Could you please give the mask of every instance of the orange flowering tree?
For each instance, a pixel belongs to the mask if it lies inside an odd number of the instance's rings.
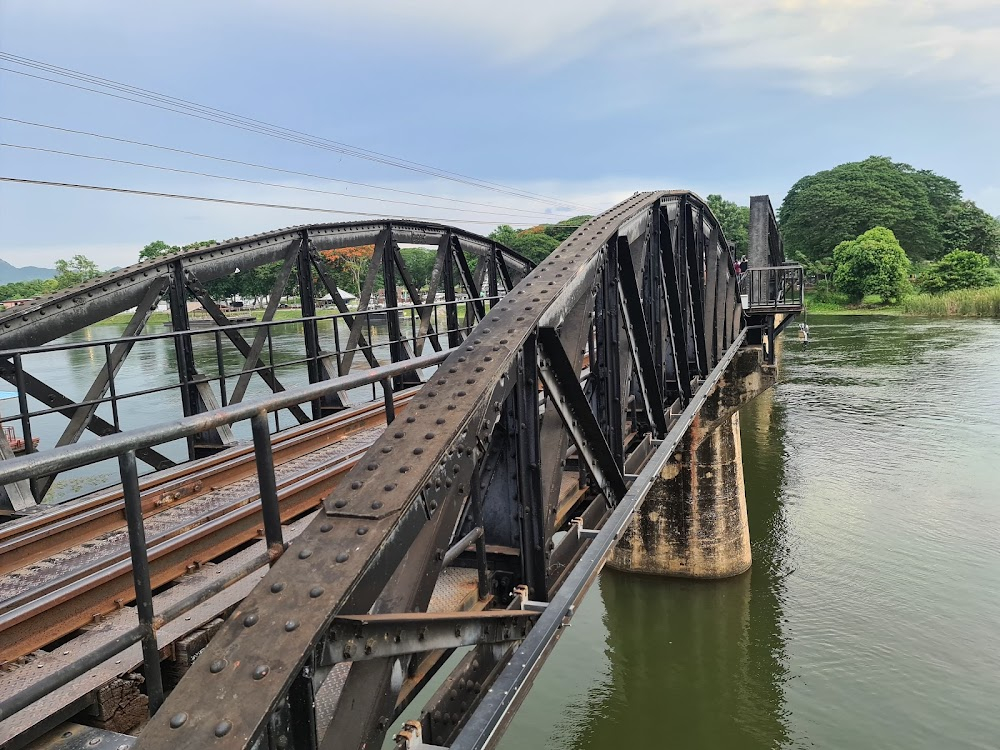
[[[367,245],[341,248],[321,251],[320,255],[326,260],[332,271],[337,285],[356,295],[360,294],[362,280],[367,273],[374,252],[375,246],[371,244]]]

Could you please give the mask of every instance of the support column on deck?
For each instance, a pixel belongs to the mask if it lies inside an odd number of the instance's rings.
[[[763,351],[758,347],[749,347],[738,354],[703,406],[671,461],[666,464],[613,554],[610,565],[621,570],[655,575],[711,579],[730,577],[744,572],[752,565],[739,426],[739,408],[774,384],[777,375],[774,367],[763,364]]]

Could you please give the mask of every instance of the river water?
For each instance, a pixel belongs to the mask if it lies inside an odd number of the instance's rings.
[[[724,582],[700,582],[646,578],[605,571],[580,608],[504,738],[502,748],[617,750],[624,748],[1000,748],[1000,322],[827,316],[810,319],[813,341],[805,351],[791,336],[784,342],[779,385],[745,408],[741,416],[745,470],[754,562],[750,573]],[[78,399],[103,362],[98,348],[28,362],[29,368]],[[136,348],[118,382],[121,391],[176,382],[172,346],[161,340]],[[163,420],[180,413],[175,391],[120,413],[126,428]],[[289,361],[301,350],[301,328],[290,323],[275,338],[275,361]],[[69,494],[113,480],[117,471],[109,464],[106,476],[65,475],[58,489]],[[216,373],[215,347],[208,337],[195,348],[200,372]],[[38,425],[44,446],[51,446],[66,420],[56,415]],[[114,336],[118,329],[95,327],[73,335],[84,341]],[[305,382],[304,370],[291,367],[283,373],[287,386]],[[240,358],[229,350],[223,367],[232,373]],[[178,458],[184,447],[176,444],[164,450]],[[254,382],[251,397],[267,390]]]
[[[784,343],[780,384],[741,412],[743,446],[754,563],[749,574],[724,582],[664,580],[605,571],[580,608],[508,731],[501,747],[606,750],[626,748],[999,748],[1000,734],[1000,322],[816,316],[809,321],[813,340],[805,351],[791,336]]]

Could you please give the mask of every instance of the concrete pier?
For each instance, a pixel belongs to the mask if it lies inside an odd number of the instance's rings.
[[[748,348],[739,354],[704,405],[674,457],[664,468],[616,549],[609,564],[618,569],[655,575],[710,579],[734,576],[749,570],[751,555],[739,425],[739,408],[775,383],[775,369],[764,364],[760,348]]]

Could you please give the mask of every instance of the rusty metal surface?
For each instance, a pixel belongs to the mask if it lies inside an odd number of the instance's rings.
[[[68,504],[55,506],[33,515],[0,526],[0,575],[31,564],[77,544],[89,542],[107,531],[125,527],[124,507],[120,485],[90,495]],[[253,445],[246,444],[193,462],[142,477],[140,483],[143,499],[144,516],[149,517],[243,477],[255,474]],[[272,441],[276,464],[334,444],[341,438],[370,427],[384,424],[384,410],[381,403],[356,407],[320,420],[275,434]],[[397,394],[394,400],[397,410],[402,411],[413,395],[413,390]]]
[[[70,723],[66,723],[52,730],[32,745],[32,750],[129,750],[136,745],[137,739],[132,736],[93,727]]]
[[[10,665],[0,670],[0,694],[13,694],[67,663],[134,626],[138,618],[134,608],[126,606],[97,625],[48,653],[38,652],[26,664]],[[135,644],[100,666],[50,694],[46,700],[20,712],[0,723],[0,746],[4,746],[46,717],[72,704],[115,677],[138,668],[142,663],[141,645]],[[157,632],[157,642],[162,649],[208,622],[245,597],[266,571],[263,567],[174,620],[164,624]],[[215,578],[263,553],[266,545],[262,540],[235,554],[222,563],[209,565],[185,576],[174,586],[154,597],[154,606],[159,612],[210,584]],[[311,514],[285,526],[285,537],[290,540],[296,538],[315,514]]]
[[[459,568],[447,568],[440,574],[427,612],[437,613],[467,611],[475,608],[478,600],[477,583],[477,574],[475,569]],[[317,725],[320,729],[320,738],[321,743],[333,716],[347,678],[351,665],[347,663],[339,663],[334,665],[315,696],[316,706]],[[410,693],[411,683],[420,683],[419,675],[417,679],[409,678],[405,681],[402,691]],[[447,655],[442,652],[436,652],[429,655],[430,660],[439,659]]]
[[[0,662],[11,661],[108,614],[133,599],[127,533],[122,528],[0,578]],[[257,482],[255,474],[228,486],[209,492],[153,516],[147,522],[147,536],[155,586],[183,574],[190,565],[204,563],[256,536],[261,522],[256,508]],[[317,504],[384,428],[361,429],[335,443],[286,462],[277,467],[283,518],[295,517]]]

